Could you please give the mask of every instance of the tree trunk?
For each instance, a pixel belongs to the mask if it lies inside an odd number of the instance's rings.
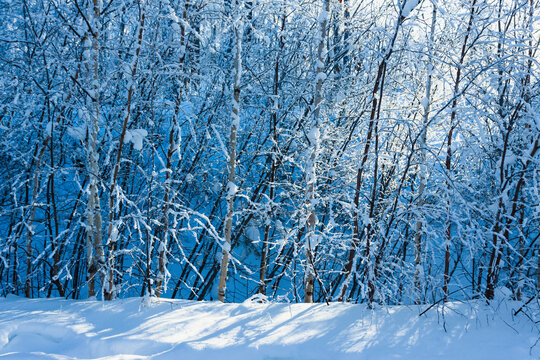
[[[305,276],[304,283],[305,293],[304,300],[307,304],[313,302],[313,291],[315,275],[313,249],[316,221],[317,217],[315,213],[315,188],[317,180],[316,171],[316,166],[320,145],[320,135],[322,126],[322,122],[320,118],[320,106],[322,99],[322,86],[326,76],[324,69],[325,56],[324,51],[328,20],[330,11],[329,0],[325,0],[323,9],[319,17],[320,31],[317,52],[316,75],[316,80],[313,107],[314,127],[310,130],[309,138],[311,149],[311,153],[306,167],[307,203],[309,214],[306,224],[307,228],[305,240],[306,257]]]
[[[428,48],[428,67],[425,93],[425,97],[422,104],[423,108],[423,118],[419,146],[420,150],[419,163],[419,178],[418,201],[418,206],[420,210],[424,204],[424,199],[423,197],[426,186],[426,179],[427,175],[426,164],[427,128],[429,121],[429,116],[431,101],[431,94],[433,67],[432,50],[434,39],[437,12],[437,8],[433,4],[432,19]],[[422,217],[419,216],[416,222],[415,231],[415,267],[414,282],[416,294],[415,303],[419,305],[422,301],[423,276],[422,263],[422,240],[423,232]]]
[[[267,215],[267,222],[264,235],[262,252],[261,256],[259,293],[266,296],[266,278],[267,262],[269,246],[269,235],[271,228],[270,224],[271,220],[273,203],[275,192],[275,177],[277,169],[278,148],[277,147],[277,123],[278,121],[277,112],[279,108],[278,98],[279,82],[280,60],[281,53],[285,44],[282,34],[279,39],[280,50],[276,58],[276,62],[274,68],[273,91],[274,101],[271,117],[272,129],[272,141],[273,143],[271,156],[272,160],[269,184],[269,202],[270,209]],[[281,34],[284,33],[286,21],[286,16],[283,15],[281,27]]]
[[[127,128],[131,113],[132,100],[135,82],[133,78],[136,76],[144,29],[145,17],[145,4],[141,11],[138,35],[134,62],[131,70],[129,82],[130,86],[128,90],[125,112],[118,146],[118,150],[113,170],[111,181],[109,203],[109,209],[108,240],[109,250],[107,262],[107,268],[106,286],[104,289],[104,296],[105,300],[111,300],[115,298],[116,292],[114,283],[115,265],[115,255],[117,240],[117,230],[115,222],[116,194],[117,181],[119,172],[123,146]]]
[[[100,200],[98,187],[99,177],[99,171],[97,147],[99,127],[99,51],[99,32],[100,2],[97,0],[93,0],[92,7],[91,22],[89,30],[89,35],[92,39],[86,39],[85,44],[85,49],[86,55],[84,59],[89,77],[91,79],[86,98],[87,110],[86,122],[87,128],[86,150],[87,156],[87,171],[89,178],[88,194],[86,215],[87,219],[87,250],[88,272],[88,296],[92,297],[96,295],[95,283],[96,274],[100,274],[102,286],[103,286],[103,267],[105,263],[102,239],[102,224]]]
[[[227,212],[225,220],[225,242],[223,245],[218,287],[218,300],[224,303],[226,292],[226,285],[229,257],[231,246],[232,220],[234,208],[234,202],[237,190],[236,185],[236,159],[237,133],[240,123],[239,111],[240,109],[240,83],[242,71],[242,35],[243,27],[238,23],[234,26],[235,46],[234,71],[233,99],[232,104],[232,115],[230,135],[229,168],[227,191]]]
[[[39,152],[34,170],[34,174],[32,188],[32,200],[30,208],[30,215],[27,226],[26,253],[26,272],[25,291],[25,295],[28,299],[32,297],[32,258],[32,245],[33,225],[36,209],[36,205],[39,183],[39,174],[41,162],[48,143],[51,136],[47,136],[43,142],[40,152]]]
[[[357,262],[355,258],[360,241],[360,229],[358,208],[360,203],[360,194],[362,187],[363,176],[374,134],[374,129],[378,110],[381,99],[378,98],[380,90],[383,86],[388,62],[393,52],[396,38],[404,19],[400,10],[392,38],[387,51],[379,64],[377,74],[372,92],[371,109],[365,143],[362,155],[356,176],[355,196],[353,202],[354,211],[353,218],[353,224],[352,245],[348,253],[348,259],[344,269],[345,273],[345,279],[341,289],[341,293],[338,301],[345,301],[347,292],[348,285],[351,281],[353,266]],[[365,253],[367,259],[370,255],[369,240],[367,239]]]
[[[456,126],[457,104],[459,87],[461,79],[462,69],[467,51],[468,43],[476,8],[476,0],[473,0],[470,13],[467,29],[462,47],[456,74],[453,94],[454,96],[451,107],[450,126],[447,138],[447,154],[445,164],[447,175],[447,180],[448,200],[447,204],[448,210],[448,216],[445,235],[445,260],[444,265],[443,288],[444,299],[446,300],[448,296],[448,286],[450,278],[449,272],[450,262],[450,248],[452,240],[452,226],[450,193],[451,187],[452,151],[452,145],[453,133]]]
[[[160,297],[164,290],[163,288],[166,278],[167,254],[167,250],[169,234],[169,220],[170,198],[172,187],[171,181],[173,172],[172,168],[173,158],[178,151],[180,138],[180,129],[178,123],[178,119],[181,110],[180,108],[183,96],[184,77],[183,75],[184,63],[186,52],[185,25],[187,17],[188,4],[186,0],[182,13],[182,19],[183,23],[180,23],[175,15],[172,17],[180,30],[179,50],[178,59],[178,69],[177,86],[174,115],[169,133],[169,144],[167,153],[165,179],[165,192],[163,200],[163,229],[162,238],[159,242],[158,255],[158,271],[155,288],[155,296]],[[174,9],[170,6],[169,10],[173,15]]]

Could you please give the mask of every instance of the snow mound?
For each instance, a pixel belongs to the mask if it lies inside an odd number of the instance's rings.
[[[363,305],[332,303],[328,306],[324,304],[287,304],[266,302],[267,298],[255,297],[243,304],[229,304],[148,298],[132,298],[108,302],[53,299],[28,300],[12,296],[0,300],[0,359],[223,359],[303,359],[525,359],[534,359],[540,357],[540,346],[536,344],[539,336],[538,329],[531,319],[538,319],[540,312],[530,308],[513,317],[521,303],[503,302],[489,307],[480,302],[452,303],[433,308],[420,317],[419,315],[427,306],[387,307],[372,310]]]

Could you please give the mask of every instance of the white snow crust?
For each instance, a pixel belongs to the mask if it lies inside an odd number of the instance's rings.
[[[229,304],[148,298],[131,298],[106,302],[91,300],[36,299],[30,300],[13,296],[0,299],[0,359],[7,359],[193,359],[250,360],[287,359],[292,360],[421,359],[537,359],[540,355],[540,346],[535,344],[539,337],[538,330],[528,316],[538,319],[539,312],[527,309],[527,314],[511,315],[522,303],[505,301],[487,306],[484,302],[454,303],[434,307],[421,316],[418,316],[428,305],[380,307],[371,309],[364,305],[336,303],[327,304],[296,304],[274,303],[258,298],[239,304]]]
[[[130,130],[126,130],[125,136],[124,139],[124,143],[132,142],[133,144],[134,149],[141,151],[143,146],[143,141],[149,133],[144,129],[132,129]]]

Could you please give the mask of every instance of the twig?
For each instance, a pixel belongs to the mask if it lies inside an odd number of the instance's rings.
[[[419,314],[419,317],[426,313],[428,311],[436,305],[440,303],[440,302],[445,300],[445,297],[443,297],[429,306],[429,307]],[[449,295],[451,295],[455,293],[464,289],[465,288],[470,287],[470,284],[469,286],[463,287],[456,290],[448,294]]]
[[[523,305],[516,311],[514,312],[514,316],[518,315],[523,309],[526,306],[534,299],[538,296],[536,295],[535,295],[532,297]]]

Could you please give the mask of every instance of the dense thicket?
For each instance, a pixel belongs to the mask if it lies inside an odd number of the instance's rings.
[[[380,0],[3,0],[0,9],[0,294],[111,298],[146,294],[189,299],[218,299],[218,292],[228,301],[240,301],[259,292],[275,300],[419,303],[448,299],[493,298],[497,291],[525,300],[537,293],[540,277],[540,155],[539,2],[535,0]]]

